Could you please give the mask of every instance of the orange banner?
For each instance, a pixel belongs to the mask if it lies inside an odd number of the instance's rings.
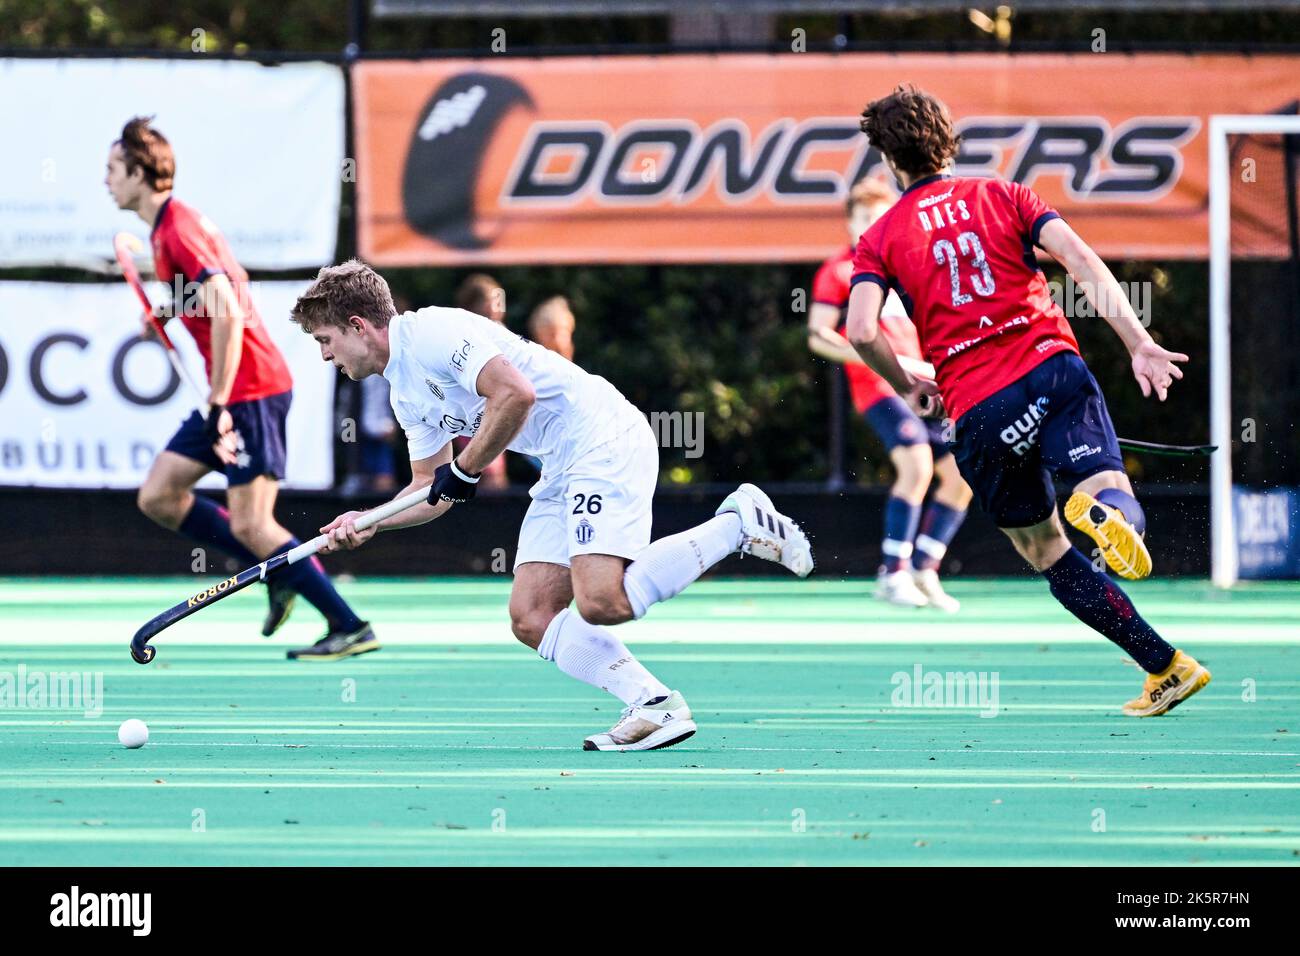
[[[353,69],[361,255],[376,265],[439,265],[488,263],[813,261],[844,244],[843,201],[851,182],[884,166],[856,127],[862,106],[902,81],[912,81],[946,101],[965,138],[956,173],[1004,176],[1034,187],[1106,257],[1199,258],[1207,255],[1209,115],[1275,112],[1300,99],[1300,59],[1283,56],[1109,54],[1030,55],[752,55],[528,59],[360,63]],[[1286,215],[1276,212],[1280,238]]]

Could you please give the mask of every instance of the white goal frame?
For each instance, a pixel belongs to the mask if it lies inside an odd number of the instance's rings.
[[[1235,516],[1232,497],[1232,456],[1230,274],[1231,270],[1230,219],[1230,194],[1233,172],[1230,168],[1229,136],[1240,134],[1300,134],[1300,115],[1215,115],[1210,117],[1209,126],[1210,410],[1210,442],[1219,448],[1211,457],[1211,574],[1213,585],[1229,588],[1238,581],[1238,557]]]

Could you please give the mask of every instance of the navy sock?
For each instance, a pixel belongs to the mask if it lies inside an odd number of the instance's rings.
[[[201,544],[213,545],[242,562],[246,568],[259,562],[260,558],[255,556],[235,538],[231,529],[227,510],[209,499],[195,494],[193,506],[177,530]]]
[[[1095,495],[1096,500],[1102,503],[1118,509],[1139,534],[1145,534],[1146,524],[1144,511],[1138,501],[1131,495],[1119,489],[1113,488],[1104,488]]]
[[[1158,673],[1167,668],[1176,650],[1161,638],[1143,619],[1125,593],[1104,574],[1096,570],[1081,551],[1072,547],[1053,565],[1041,573],[1049,582],[1051,593],[1060,603],[1082,622],[1107,637],[1127,653],[1148,673]]]
[[[901,498],[891,495],[886,502],[884,524],[884,538],[882,545],[884,571],[891,573],[910,566],[910,559],[913,548],[913,541],[920,518],[921,508]]]
[[[334,587],[317,558],[314,556],[287,567],[277,573],[277,578],[312,604],[325,618],[332,630],[342,630],[350,633],[360,628],[363,623],[344,600]],[[300,543],[295,536],[272,553],[281,554],[295,547]]]
[[[955,509],[933,500],[925,510],[915,544],[916,551],[921,555],[919,561],[914,562],[918,568],[937,570],[945,554],[949,544],[966,517],[966,511]]]

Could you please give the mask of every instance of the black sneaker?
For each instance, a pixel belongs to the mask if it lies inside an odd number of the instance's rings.
[[[272,579],[267,584],[269,608],[261,632],[264,637],[271,637],[287,620],[291,613],[297,596],[295,592],[287,586]]]
[[[369,623],[363,622],[360,628],[352,632],[331,631],[321,639],[311,646],[288,650],[287,655],[288,659],[323,661],[331,661],[379,650],[381,646],[378,642]]]

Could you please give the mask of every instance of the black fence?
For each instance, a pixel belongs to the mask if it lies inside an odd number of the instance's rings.
[[[150,523],[136,508],[134,492],[0,489],[0,508],[6,515],[6,538],[23,546],[0,549],[0,575],[192,575],[195,545]],[[508,574],[512,568],[518,530],[530,500],[524,490],[484,496],[427,525],[385,534],[359,550],[327,557],[329,571],[371,575],[451,576]],[[776,505],[801,522],[812,538],[819,577],[873,576],[878,568],[885,489],[848,488],[834,493],[819,487],[790,485],[775,495]],[[1148,517],[1148,541],[1159,576],[1207,576],[1209,569],[1209,504],[1206,492],[1187,487],[1139,489]],[[974,508],[952,545],[944,565],[946,574],[986,576],[1032,574],[987,516]],[[730,486],[707,486],[661,489],[654,506],[654,537],[679,532],[708,519]],[[380,499],[345,499],[341,496],[284,492],[277,513],[280,522],[305,541],[339,513],[380,503]],[[758,559],[731,557],[716,567],[713,575],[768,575],[782,571]],[[210,554],[207,575],[240,570],[236,563]],[[1079,536],[1075,543],[1087,553],[1092,544]]]

